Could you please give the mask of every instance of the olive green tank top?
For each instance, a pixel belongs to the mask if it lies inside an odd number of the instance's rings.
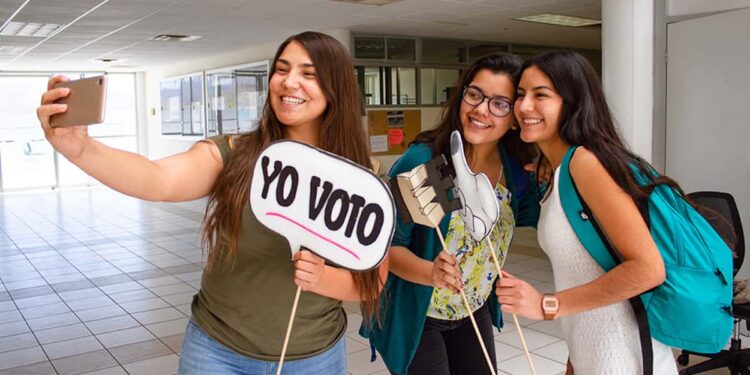
[[[274,362],[279,359],[292,306],[297,287],[294,283],[294,265],[291,261],[290,247],[285,238],[262,225],[253,214],[248,205],[243,208],[238,251],[233,265],[220,264],[204,271],[200,290],[193,300],[192,307],[193,319],[208,335],[234,351],[252,358]],[[346,316],[340,301],[303,291],[300,297],[285,359],[292,360],[310,357],[325,351],[341,340],[346,328]],[[225,166],[231,153],[228,135],[210,138],[219,147]]]

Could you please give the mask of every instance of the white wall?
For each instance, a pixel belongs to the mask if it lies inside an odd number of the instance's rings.
[[[667,0],[667,15],[671,18],[675,18],[688,17],[696,15],[733,10],[750,7],[750,0],[722,0],[718,1],[696,0]]]
[[[675,23],[668,25],[667,119],[666,173],[678,180],[686,191],[713,190],[729,192],[734,196],[738,204],[746,235],[750,232],[750,122],[748,118],[748,106],[750,102],[750,77],[747,73],[750,52],[750,8]],[[745,261],[741,272],[741,276],[750,276],[750,261]]]

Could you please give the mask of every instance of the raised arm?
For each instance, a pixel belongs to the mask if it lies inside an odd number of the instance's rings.
[[[54,85],[68,79],[57,75],[48,81],[48,90],[42,97],[41,105],[37,110],[37,114],[47,139],[57,151],[85,172],[111,188],[128,195],[151,201],[183,201],[196,199],[207,195],[223,166],[221,156],[217,146],[211,141],[198,142],[185,152],[159,160],[151,161],[140,155],[109,147],[88,136],[86,126],[51,128],[50,117],[55,114],[64,112],[68,109],[66,104],[54,104],[54,101],[69,94],[69,90],[65,88],[53,89]]]

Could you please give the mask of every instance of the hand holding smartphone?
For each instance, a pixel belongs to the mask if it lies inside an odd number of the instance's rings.
[[[67,111],[65,112],[53,115],[50,119],[50,123],[51,127],[65,127],[81,125],[88,125],[100,123],[104,122],[107,80],[107,74],[103,75],[71,81],[60,82],[53,87],[55,88],[67,87],[71,90],[67,97],[56,100],[55,104],[67,104]]]

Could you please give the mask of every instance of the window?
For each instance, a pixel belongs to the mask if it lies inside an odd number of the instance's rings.
[[[204,136],[203,111],[203,72],[190,75],[164,80],[161,81],[161,99],[162,135],[200,136]]]
[[[424,38],[422,41],[422,62],[436,64],[465,64],[467,60],[466,56],[467,50],[466,42],[458,40],[436,39]]]
[[[417,105],[416,80],[416,68],[396,67],[392,68],[385,68],[390,71],[390,101],[386,104],[401,105]]]
[[[500,52],[508,52],[508,46],[506,45],[490,43],[482,42],[471,42],[468,47],[469,51],[469,61],[473,61],[483,56],[491,53]]]
[[[207,120],[208,135],[247,133],[254,130],[258,127],[258,122],[265,104],[268,90],[268,61],[263,61],[240,66],[228,67],[206,72],[208,102],[207,107]]]
[[[420,93],[420,104],[441,104],[445,102],[449,96],[451,90],[455,89],[460,73],[460,69],[448,69],[422,68],[420,71],[421,92]]]
[[[363,99],[366,105],[383,105],[381,86],[382,78],[381,72],[382,68],[378,67],[355,66],[355,71]]]
[[[387,58],[388,60],[399,61],[410,61],[412,62],[416,60],[416,41],[413,39],[407,39],[387,38],[388,53]]]
[[[385,38],[381,37],[371,37],[357,36],[353,38],[354,40],[354,59],[385,59]]]
[[[495,42],[434,38],[426,38],[378,35],[353,35],[353,44],[355,72],[365,106],[439,105],[447,100],[451,93],[462,88],[455,87],[460,74],[470,63],[483,56],[499,52],[510,52],[526,58],[546,50],[560,48],[556,47],[518,45]],[[598,72],[601,66],[601,50],[574,50],[590,60]]]

